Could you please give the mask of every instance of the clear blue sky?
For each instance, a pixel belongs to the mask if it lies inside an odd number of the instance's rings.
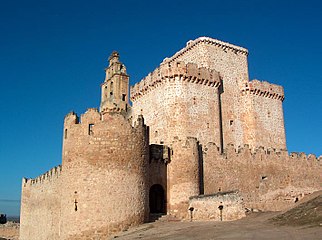
[[[107,58],[113,50],[119,51],[131,77],[131,84],[135,83],[156,67],[165,57],[170,56],[183,47],[188,40],[203,36],[208,36],[245,47],[249,50],[249,62],[250,78],[264,80],[284,86],[286,98],[284,102],[284,110],[288,150],[322,155],[322,46],[322,1],[293,1],[271,0],[219,1],[215,0],[193,1],[185,0],[143,1],[109,1],[27,0],[2,0],[0,6],[0,81],[1,85],[0,104],[0,211],[16,216],[19,212],[19,202],[22,177],[34,178],[61,163],[61,154],[63,118],[71,109],[80,114],[90,107],[98,107],[100,99],[100,85],[104,79],[104,69],[107,65]]]

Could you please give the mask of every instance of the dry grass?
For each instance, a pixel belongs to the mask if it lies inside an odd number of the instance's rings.
[[[282,225],[299,226],[310,226],[308,227],[322,226],[322,195],[320,195],[306,202],[302,203],[295,207],[271,219],[271,221],[275,223],[276,224]]]

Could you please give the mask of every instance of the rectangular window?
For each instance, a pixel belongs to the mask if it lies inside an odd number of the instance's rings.
[[[93,128],[94,124],[89,124],[88,133],[88,135],[93,135]]]
[[[122,101],[125,101],[126,95],[127,94],[122,94]]]

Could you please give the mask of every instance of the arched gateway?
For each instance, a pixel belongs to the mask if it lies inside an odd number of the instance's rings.
[[[149,193],[149,201],[150,213],[166,213],[165,204],[165,195],[163,187],[159,184],[155,184],[151,186]]]

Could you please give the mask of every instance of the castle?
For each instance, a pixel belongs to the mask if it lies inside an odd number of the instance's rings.
[[[295,153],[287,154],[282,103],[284,99],[283,87],[256,80],[250,81],[248,76],[247,49],[207,37],[202,37],[187,43],[186,47],[161,63],[159,67],[129,89],[129,79],[125,65],[121,63],[117,52],[113,52],[109,59],[105,80],[101,86],[101,100],[100,109],[89,109],[79,117],[73,112],[64,118],[62,164],[34,179],[23,179],[22,184],[20,240],[57,239],[103,239],[115,233],[148,221],[151,213],[162,213],[179,219],[214,220],[233,220],[245,216],[245,208],[265,210],[284,210],[305,195],[321,189],[321,157]]]

